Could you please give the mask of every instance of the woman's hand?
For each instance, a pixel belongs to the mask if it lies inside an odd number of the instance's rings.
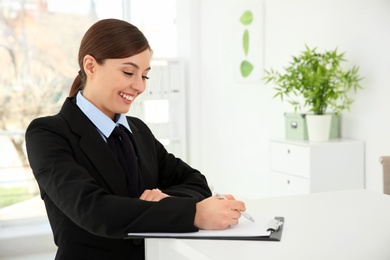
[[[147,201],[159,201],[164,198],[170,196],[162,192],[158,189],[151,189],[153,190],[146,189],[142,194],[139,199]]]
[[[223,195],[229,200],[220,199],[216,196],[212,196],[202,201],[197,203],[194,224],[197,228],[201,229],[216,230],[220,230],[228,228],[231,226],[238,224],[238,220],[241,216],[241,212],[246,210],[244,202],[235,200],[232,195]]]

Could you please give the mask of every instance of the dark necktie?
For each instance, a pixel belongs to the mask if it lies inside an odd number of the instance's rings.
[[[107,140],[108,145],[117,157],[126,175],[127,185],[129,192],[130,197],[138,198],[140,195],[140,177],[137,157],[136,156],[135,151],[126,129],[121,125],[116,127],[115,127],[109,138]]]

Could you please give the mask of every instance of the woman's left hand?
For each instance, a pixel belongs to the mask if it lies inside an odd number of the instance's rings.
[[[170,196],[162,192],[158,189],[154,189],[150,190],[148,189],[143,192],[139,199],[147,201],[159,201],[164,198]]]

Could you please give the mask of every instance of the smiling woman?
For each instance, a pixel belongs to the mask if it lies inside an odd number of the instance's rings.
[[[151,49],[145,36],[137,27],[125,21],[117,19],[102,19],[93,24],[84,35],[80,45],[78,58],[80,71],[76,77],[70,91],[71,95],[65,99],[59,112],[53,115],[34,118],[26,130],[26,145],[29,162],[39,188],[50,222],[57,249],[56,259],[71,258],[98,259],[144,259],[144,241],[139,239],[125,239],[130,232],[194,232],[200,229],[227,229],[233,225],[237,225],[242,212],[246,210],[244,202],[236,200],[231,194],[223,202],[212,195],[204,175],[168,151],[154,135],[146,124],[138,118],[126,115],[134,99],[145,90],[147,73],[150,69]],[[160,218],[161,214],[167,214],[169,218]],[[128,100],[122,96],[132,96]]]

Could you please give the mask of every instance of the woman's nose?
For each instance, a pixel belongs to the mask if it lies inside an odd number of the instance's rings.
[[[133,89],[137,90],[138,93],[142,93],[145,89],[146,82],[145,81],[143,77],[142,76],[140,77],[136,77],[136,80],[133,82],[132,87]]]

